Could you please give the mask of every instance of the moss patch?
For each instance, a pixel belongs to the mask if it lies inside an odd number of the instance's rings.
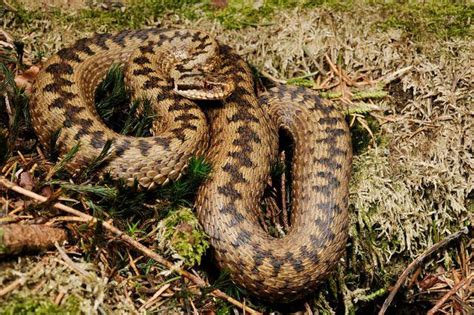
[[[40,296],[28,296],[30,297],[16,298],[11,300],[4,306],[0,307],[0,313],[7,315],[50,315],[48,314],[67,315],[82,314],[81,310],[80,310],[77,297],[71,296],[65,301],[61,305],[57,305],[48,300],[47,300]]]
[[[430,36],[436,36],[441,38],[473,36],[472,20],[474,19],[474,5],[468,1],[428,1],[424,2],[396,1],[382,2],[382,15],[384,20],[377,23],[379,27],[385,30],[391,27],[401,29],[412,37],[426,39]]]
[[[208,236],[203,231],[198,221],[192,211],[187,208],[183,208],[170,212],[166,218],[160,222],[164,239],[169,243],[176,253],[184,259],[185,265],[192,266],[201,262],[201,258],[209,247]]]

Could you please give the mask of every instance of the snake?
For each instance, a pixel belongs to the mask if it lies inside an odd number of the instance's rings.
[[[313,89],[280,84],[257,93],[252,71],[247,63],[230,47],[219,42],[206,32],[198,30],[151,28],[93,35],[57,52],[45,62],[34,83],[29,107],[33,127],[42,146],[47,146],[56,134],[56,147],[63,156],[79,143],[81,148],[67,165],[69,172],[80,172],[100,154],[107,142],[112,143],[102,171],[117,179],[123,178],[129,186],[136,182],[142,189],[151,189],[177,179],[185,173],[190,158],[202,154],[213,170],[198,189],[195,201],[197,216],[209,239],[217,267],[228,271],[231,280],[251,295],[271,303],[285,303],[300,299],[311,293],[328,277],[344,254],[348,236],[348,194],[352,156],[350,134],[342,113],[333,104],[321,100]],[[135,137],[119,134],[106,127],[94,105],[95,90],[113,63],[122,65],[125,79],[133,99],[149,99],[156,114],[152,135],[148,137]],[[290,135],[292,144],[291,175],[291,225],[285,236],[277,238],[266,233],[260,224],[257,215],[272,166],[278,155],[279,130]]]

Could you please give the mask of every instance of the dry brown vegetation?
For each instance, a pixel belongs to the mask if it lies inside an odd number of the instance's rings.
[[[317,89],[347,112],[353,134],[355,153],[350,195],[351,229],[347,253],[334,275],[316,294],[293,308],[301,311],[330,314],[335,313],[376,312],[398,277],[410,262],[435,243],[466,226],[471,226],[470,234],[436,253],[415,271],[403,287],[392,307],[422,313],[449,294],[439,307],[445,313],[468,314],[474,311],[474,298],[471,283],[474,266],[472,233],[474,174],[473,144],[474,140],[474,57],[471,24],[466,36],[443,36],[444,31],[423,33],[423,22],[414,29],[399,27],[397,23],[385,23],[394,18],[386,7],[361,3],[349,7],[325,6],[307,8],[291,7],[275,11],[259,24],[231,30],[226,23],[201,13],[202,7],[193,7],[194,14],[182,10],[148,18],[141,26],[191,27],[205,29],[236,49],[252,64],[262,81],[284,81]],[[0,305],[18,301],[27,305],[28,298],[34,296],[74,312],[105,313],[182,312],[232,312],[232,307],[208,295],[202,296],[195,285],[130,250],[119,251],[112,239],[98,241],[101,245],[96,247],[83,240],[97,237],[100,227],[91,225],[86,232],[83,226],[64,220],[77,243],[36,257],[19,257],[0,263]],[[127,26],[106,22],[75,29],[73,10],[65,19],[33,19],[22,25],[11,11],[3,17],[0,28],[25,44],[24,64],[36,63],[77,39],[98,32],[121,29]],[[0,224],[10,222],[48,222],[60,214],[38,208],[31,209],[31,201],[1,189]],[[23,133],[1,173],[18,182],[19,169],[31,172],[31,168],[51,169],[51,164],[39,158],[36,148],[23,156],[22,152],[34,144],[31,134]],[[165,251],[163,244],[154,243],[158,215],[149,215],[139,226],[139,234],[131,234],[156,250]],[[261,311],[280,310],[251,300],[247,304]],[[92,213],[94,209],[78,198],[76,206]],[[18,286],[3,294],[2,288],[19,279]],[[40,191],[56,200],[69,196]],[[243,296],[227,285],[231,295],[243,301]],[[2,51],[0,45],[0,57],[14,50],[14,45]],[[206,268],[194,267],[207,280]],[[162,252],[172,259],[175,252]],[[14,100],[10,94],[4,94],[5,99]],[[0,133],[9,134],[3,126]],[[149,208],[160,208],[154,203]],[[72,263],[65,257],[74,257]],[[120,264],[112,263],[119,258]]]

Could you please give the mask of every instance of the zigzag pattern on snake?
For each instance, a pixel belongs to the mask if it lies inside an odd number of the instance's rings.
[[[263,300],[285,302],[299,298],[313,291],[335,266],[345,249],[348,225],[348,186],[352,153],[348,128],[341,114],[331,105],[325,104],[309,89],[281,85],[271,89],[257,98],[251,72],[245,62],[227,46],[220,44],[201,31],[147,29],[100,35],[77,41],[72,47],[61,50],[47,61],[35,82],[30,107],[33,126],[42,144],[47,145],[52,135],[61,128],[57,144],[62,155],[79,141],[82,147],[69,166],[71,171],[81,169],[101,152],[107,140],[112,140],[112,152],[103,171],[132,183],[136,179],[143,188],[152,188],[178,178],[184,171],[191,156],[204,154],[212,166],[212,173],[199,189],[195,204],[199,219],[210,239],[218,265],[229,270],[232,280]],[[117,134],[104,125],[94,108],[94,90],[113,62],[124,64],[126,82],[132,88],[133,98],[149,98],[157,115],[152,137],[136,138]],[[271,165],[278,152],[278,128],[284,128],[293,137],[291,228],[284,238],[274,238],[265,233],[259,224],[255,214],[259,206]],[[221,100],[220,104],[203,112],[193,100],[199,99]]]

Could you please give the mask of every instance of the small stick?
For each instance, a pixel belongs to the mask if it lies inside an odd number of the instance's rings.
[[[60,216],[52,218],[50,221],[49,221],[44,224],[47,226],[48,226],[56,224],[58,222],[79,222],[86,223],[90,222],[90,220],[75,216]]]
[[[270,74],[264,70],[260,70],[260,72],[263,76],[269,79],[274,82],[282,84],[286,84],[287,82],[286,80],[282,80],[275,77]]]
[[[423,260],[438,250],[446,245],[450,242],[460,237],[464,234],[467,234],[469,231],[468,227],[464,227],[464,228],[457,232],[449,235],[444,239],[430,247],[413,261],[403,272],[394,286],[389,295],[384,302],[378,314],[379,315],[383,315],[386,311],[398,291],[412,270],[419,266]]]
[[[87,271],[82,268],[70,258],[62,247],[56,242],[55,244],[54,244],[56,248],[67,267],[68,267],[73,271],[87,279],[91,275]]]
[[[59,293],[54,300],[54,304],[59,305],[63,299],[66,293],[64,292],[59,292]]]
[[[285,168],[281,176],[281,192],[282,214],[283,222],[282,222],[286,232],[288,232],[289,228],[289,224],[288,217],[286,202],[287,204],[286,195],[286,177]],[[280,163],[283,163],[283,165],[286,165],[286,156],[285,151],[282,151],[280,155]]]
[[[193,314],[195,315],[199,315],[199,314],[192,300],[190,299],[188,299],[190,303],[193,310]],[[245,310],[244,313],[245,315]]]
[[[6,0],[2,0],[4,1],[1,1],[5,7],[6,9],[7,10],[11,12],[17,12],[17,10],[12,4],[8,3],[8,1]]]
[[[140,273],[137,268],[134,260],[131,255],[129,250],[127,248],[127,253],[129,260],[129,262],[131,266],[133,271],[135,272],[136,276],[140,276]]]
[[[461,288],[466,285],[469,286],[471,281],[474,277],[474,274],[470,274],[467,278],[465,278],[461,281],[460,281],[449,291],[436,303],[434,307],[430,309],[427,313],[427,315],[431,315],[435,314],[444,303]]]
[[[325,56],[326,60],[330,67],[333,72],[340,78],[342,84],[342,82],[344,82],[350,86],[354,86],[353,85],[350,79],[345,76],[342,71],[343,70],[339,71],[337,68],[332,62],[330,58],[326,53]]]
[[[164,291],[165,291],[169,288],[171,284],[170,283],[166,283],[168,284],[163,285],[154,295],[141,306],[139,310],[145,310],[149,308],[155,304],[155,303]]]
[[[1,289],[0,290],[0,297],[5,296],[5,295],[23,285],[25,281],[25,277],[28,277],[36,273],[41,270],[42,267],[44,267],[43,263],[39,262],[38,264],[25,275],[13,281],[8,285]]]
[[[375,81],[382,82],[380,83],[384,86],[397,79],[401,77],[405,74],[409,72],[413,67],[414,66],[407,66],[396,71],[388,74],[381,78]]]
[[[113,234],[119,239],[123,241],[134,249],[180,275],[189,279],[201,288],[207,288],[208,286],[203,279],[185,270],[178,268],[172,263],[123,232],[111,224],[104,221],[102,224],[104,228]],[[4,177],[0,175],[0,185],[5,187],[18,193],[41,202],[45,202],[49,199],[45,197],[23,188],[15,184]],[[214,289],[211,294],[224,300],[244,310],[250,314],[261,314],[261,313],[245,305],[218,289]],[[98,222],[98,219],[58,202],[52,205],[55,208],[84,219],[94,223]]]

